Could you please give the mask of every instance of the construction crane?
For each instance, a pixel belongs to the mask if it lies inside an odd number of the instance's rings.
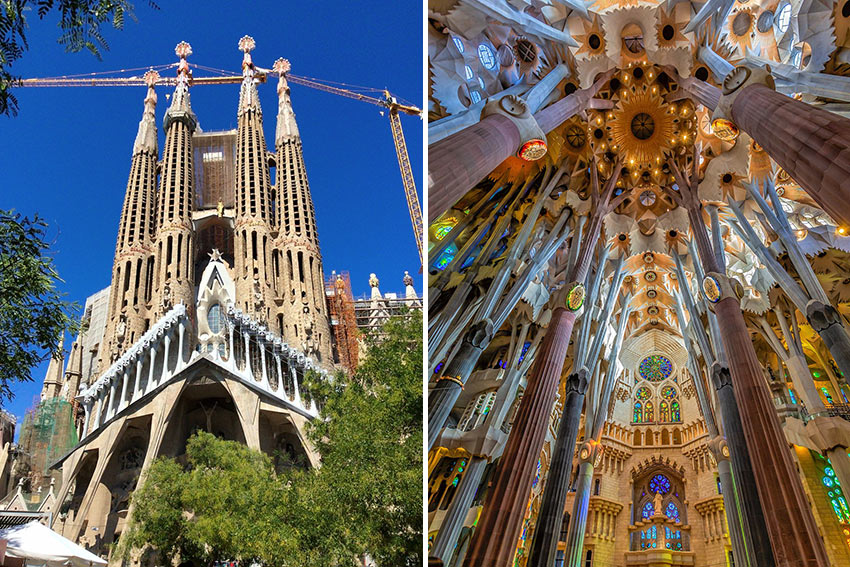
[[[286,78],[289,82],[382,107],[389,115],[391,130],[414,234],[421,264],[423,260],[423,225],[420,204],[407,148],[400,121],[400,113],[422,117],[422,111],[415,106],[401,103],[385,88],[382,97],[366,95],[349,89],[324,84],[315,79],[297,76],[286,72]],[[117,86],[146,86],[145,80],[141,74],[125,77],[108,77],[109,72],[56,77],[21,79],[16,86],[29,87],[94,87]],[[241,83],[244,78],[240,75],[232,75],[223,70],[191,64],[194,68],[218,73],[222,76],[192,77],[189,85],[216,85]],[[256,67],[254,78],[257,82],[265,83],[269,76],[279,76],[277,71]],[[147,71],[177,67],[177,63],[146,68],[121,70],[114,73]],[[155,85],[164,86],[176,86],[177,78],[160,76]]]

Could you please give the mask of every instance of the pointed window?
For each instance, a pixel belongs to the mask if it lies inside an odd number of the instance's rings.
[[[633,423],[642,423],[643,417],[642,405],[640,401],[636,401],[634,405],[634,412]]]
[[[678,507],[673,501],[669,501],[665,509],[665,515],[670,519],[676,522],[680,522],[680,516]]]
[[[654,421],[654,404],[650,401],[645,404],[643,423],[649,423]]]
[[[647,501],[642,508],[641,515],[641,519],[646,519],[651,518],[654,514],[654,506],[652,501]]]
[[[662,400],[660,404],[660,408],[659,415],[661,422],[669,422],[669,406],[667,400]]]

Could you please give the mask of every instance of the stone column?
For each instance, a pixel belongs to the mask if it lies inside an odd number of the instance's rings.
[[[157,353],[157,346],[155,343],[151,348],[149,355],[149,373],[146,387],[146,391],[148,392],[154,389],[158,384],[158,380],[155,380],[154,374],[155,368],[155,364]]]
[[[428,449],[430,450],[437,439],[464,385],[471,374],[482,352],[489,344],[494,332],[493,325],[488,319],[473,325],[465,335],[460,349],[446,368],[437,382],[436,387],[429,393],[428,400],[429,404],[428,417]]]
[[[823,340],[829,351],[842,373],[845,381],[850,383],[850,343],[845,329],[841,322],[840,316],[832,305],[822,303],[816,300],[812,300],[807,304],[806,316],[813,328]],[[847,194],[850,195],[850,189]]]
[[[594,461],[600,457],[601,447],[597,444],[586,443],[582,448],[579,457],[580,463],[575,497],[573,503],[573,514],[570,519],[564,561],[564,565],[574,566],[581,566],[583,551],[583,544],[587,521],[592,480],[594,469]]]
[[[846,226],[850,224],[850,188],[847,181],[850,177],[850,120],[773,91],[772,79],[768,81],[770,85],[744,80],[739,92],[727,92],[726,84],[732,76],[741,77],[750,70],[739,66],[729,74],[724,82],[724,98],[734,94],[729,114],[735,126],[748,134],[837,222]],[[752,70],[755,76],[760,70]]]
[[[160,383],[170,377],[170,371],[168,367],[169,363],[170,347],[171,339],[169,330],[168,332],[167,330],[163,338],[164,344],[164,353],[162,371],[159,382]]]
[[[244,347],[245,368],[244,370],[253,380],[253,371],[251,358],[250,351],[250,339],[249,335],[247,331],[243,331]]]
[[[733,477],[730,459],[720,451],[714,456],[717,463],[720,481],[723,492],[724,506],[733,554],[737,565],[755,567],[761,567],[754,560],[754,551],[747,548],[751,544],[744,535],[747,529],[741,509],[740,500],[737,494],[738,490]],[[728,452],[728,445],[725,450]]]
[[[175,372],[180,370],[184,363],[184,347],[185,325],[185,321],[181,320],[179,324],[178,341],[178,354],[177,361],[175,367]]]
[[[142,393],[141,385],[142,373],[143,362],[142,357],[144,355],[140,354],[136,362],[136,375],[134,387],[134,392],[132,397],[132,401],[136,401],[141,397]]]
[[[515,551],[537,461],[542,447],[577,313],[559,307],[554,311],[541,348],[537,355],[509,437],[498,467],[484,508],[470,546],[465,563],[466,567],[506,567],[510,564]]]
[[[565,390],[566,394],[543,496],[543,501],[538,517],[528,563],[529,567],[547,567],[553,564],[563,518],[566,499],[569,488],[573,458],[583,405],[588,383],[586,370],[582,369],[577,373],[571,373],[567,379]]]
[[[486,466],[487,460],[482,457],[475,456],[470,459],[466,471],[461,480],[457,490],[447,511],[433,545],[430,553],[431,557],[438,557],[446,566],[450,560],[459,538],[466,517],[482,479]]]

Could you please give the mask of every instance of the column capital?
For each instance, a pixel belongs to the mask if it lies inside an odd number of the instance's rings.
[[[519,133],[519,144],[515,152],[518,157],[526,161],[535,161],[545,156],[547,152],[547,146],[546,135],[531,112],[526,102],[517,95],[510,94],[499,99],[488,102],[482,111],[481,118],[485,118],[492,115],[504,116],[515,125]]]
[[[714,383],[715,389],[719,391],[725,387],[732,387],[731,373],[729,368],[715,361],[710,370],[712,382]]]
[[[565,391],[566,395],[573,393],[584,395],[588,385],[587,370],[584,367],[577,372],[574,372],[569,375],[566,380]]]
[[[832,305],[823,303],[815,299],[811,299],[806,306],[806,317],[809,322],[817,333],[819,333],[836,324],[840,325],[841,323],[839,315],[837,311]]]
[[[771,73],[770,65],[766,65],[762,68],[740,65],[731,70],[722,81],[721,95],[716,108],[711,118],[711,129],[720,139],[728,141],[734,140],[738,135],[740,131],[733,118],[732,107],[735,101],[745,87],[755,84],[761,84],[775,91],[775,83]]]

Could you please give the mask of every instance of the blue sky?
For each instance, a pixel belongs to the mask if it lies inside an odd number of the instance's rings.
[[[143,0],[136,3],[137,23],[128,19],[124,30],[105,29],[110,48],[100,61],[88,53],[68,54],[56,42],[59,33],[54,16],[40,21],[34,13],[29,16],[29,52],[11,68],[20,77],[43,77],[138,68],[175,62],[174,47],[181,40],[189,41],[194,51],[188,62],[240,73],[241,56],[236,43],[245,34],[255,37],[254,63],[268,69],[279,56],[291,60],[292,74],[389,90],[422,108],[422,11],[420,2],[359,1],[277,2],[160,2],[160,11],[151,10]],[[60,288],[82,306],[87,296],[109,285],[120,213],[129,170],[132,145],[143,108],[144,87],[18,89],[19,116],[0,119],[4,151],[0,155],[0,208],[13,208],[26,215],[38,214],[49,221],[56,267],[65,282]],[[369,272],[379,275],[382,291],[402,291],[403,270],[408,270],[420,283],[419,263],[387,117],[375,106],[292,84],[292,98],[304,146],[305,161],[316,211],[325,272],[349,270],[355,295],[367,293]],[[192,87],[191,103],[204,131],[235,128],[239,85]],[[402,115],[402,123],[421,201],[422,197],[422,120]],[[16,398],[4,407],[20,417],[40,391],[46,363],[33,371],[35,382],[15,387]],[[259,86],[267,144],[273,145],[277,97],[274,82]],[[162,150],[162,119],[172,88],[158,87],[157,116]]]

